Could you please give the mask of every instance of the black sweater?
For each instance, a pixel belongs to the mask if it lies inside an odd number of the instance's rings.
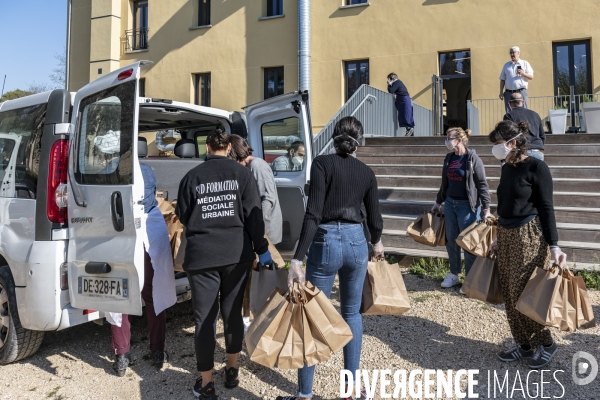
[[[321,155],[314,159],[311,168],[307,210],[305,215],[299,242],[294,258],[298,260],[303,260],[317,230],[319,224],[334,221],[340,221],[354,223],[362,223],[364,219],[361,213],[361,204],[365,204],[367,225],[371,236],[371,242],[374,244],[379,242],[383,227],[383,221],[379,208],[378,190],[375,175],[371,169],[360,161],[349,155],[344,154]]]
[[[406,87],[402,81],[398,79],[398,80],[394,81],[391,85],[388,85],[388,92],[392,94],[396,94],[398,96],[409,96],[409,93]]]
[[[544,237],[547,243],[552,246],[557,246],[558,236],[553,204],[553,183],[551,174],[547,165],[542,161],[529,156],[525,161],[514,166],[507,163],[502,167],[500,183],[497,190],[499,223],[502,227],[503,219],[512,220],[521,218],[525,222],[531,215],[539,215]]]
[[[210,155],[206,161],[188,172],[180,183],[176,209],[176,213],[182,223],[186,228],[186,236],[187,242],[183,267],[187,271],[235,264],[256,259],[254,253],[261,254],[267,251],[268,243],[264,236],[265,231],[260,198],[256,181],[249,169],[226,157]]]
[[[541,119],[539,115],[534,111],[521,107],[516,107],[504,116],[504,120],[509,120],[518,123],[524,121],[528,122],[529,128],[528,137],[531,149],[535,149],[543,151],[546,138]]]

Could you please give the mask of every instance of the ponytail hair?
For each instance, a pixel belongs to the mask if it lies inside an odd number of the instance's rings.
[[[220,128],[216,128],[209,133],[206,139],[206,143],[212,151],[221,151],[226,149],[230,143],[230,136],[224,129]]]
[[[494,130],[489,134],[489,138],[492,143],[495,143],[499,141],[504,141],[508,143],[510,141],[515,140],[516,144],[515,152],[515,156],[506,161],[513,166],[521,162],[521,156],[525,155],[529,147],[528,132],[529,134],[529,124],[525,121],[517,123],[510,121],[501,121],[496,125]]]
[[[451,132],[455,132],[457,137],[461,139],[464,146],[467,147],[469,137],[471,137],[472,133],[470,129],[463,130],[463,128],[459,127],[450,127],[446,132],[446,136],[448,136]]]

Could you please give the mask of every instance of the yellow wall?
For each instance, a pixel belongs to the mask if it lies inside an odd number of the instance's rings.
[[[535,71],[535,78],[529,85],[529,96],[553,96],[552,42],[591,38],[591,57],[600,54],[600,27],[596,22],[600,9],[600,3],[588,0],[487,0],[372,0],[370,6],[339,9],[344,0],[313,0],[311,12],[312,27],[312,114],[315,134],[329,120],[345,101],[343,62],[356,59],[370,59],[370,85],[386,90],[386,74],[393,71],[403,80],[415,102],[426,107],[431,108],[431,76],[438,73],[438,52],[461,50],[471,50],[472,99],[493,99],[498,97],[500,69],[509,58],[508,50],[513,45],[521,46],[521,57],[530,62]],[[192,73],[211,72],[211,102],[213,107],[234,110],[263,99],[263,67],[283,66],[285,70],[285,92],[297,89],[297,1],[284,0],[284,18],[258,21],[266,12],[264,1],[232,0],[212,1],[211,28],[189,29],[197,24],[197,0],[149,0],[149,51],[125,54],[120,47],[120,66],[145,58],[155,63],[144,69],[147,96],[163,97],[183,101],[193,101]],[[125,30],[131,28],[131,2],[120,0],[120,30],[116,32],[113,25],[101,28],[104,42],[96,45],[94,22],[91,40],[94,44],[85,57],[85,40],[90,31],[89,0],[74,0],[74,37],[81,35],[72,45],[72,89],[77,89],[88,73],[93,80],[96,67],[90,68],[90,54],[114,48],[115,35],[123,36]],[[600,63],[592,62],[594,92],[599,91]],[[114,0],[93,0],[109,3],[114,13]]]

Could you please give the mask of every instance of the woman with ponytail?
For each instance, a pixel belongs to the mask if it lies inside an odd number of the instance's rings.
[[[442,182],[432,212],[438,212],[443,202],[444,204],[447,248],[450,266],[450,272],[441,284],[442,288],[451,288],[459,283],[458,276],[462,270],[461,249],[456,242],[458,235],[478,218],[480,207],[484,209],[481,212],[483,220],[490,215],[490,200],[489,189],[483,163],[474,150],[467,147],[471,131],[467,129],[466,131],[459,127],[454,127],[447,130],[445,144],[450,151],[444,161],[442,173]],[[475,260],[476,256],[464,250],[465,274],[468,273]]]
[[[316,157],[312,163],[307,208],[297,249],[290,268],[289,283],[296,279],[301,282],[308,280],[329,298],[336,275],[339,275],[341,314],[351,329],[354,338],[344,347],[344,368],[354,374],[359,369],[362,343],[362,318],[360,311],[363,287],[368,263],[368,247],[362,225],[364,218],[360,208],[364,204],[366,212],[366,222],[370,234],[375,256],[384,256],[384,249],[380,239],[383,227],[383,220],[379,210],[378,190],[375,175],[371,169],[353,156],[363,136],[363,126],[355,117],[344,117],[336,125],[332,137],[336,153]],[[278,396],[277,400],[311,399],[315,366],[304,367],[298,371],[298,392],[296,396]],[[302,262],[307,252],[306,276],[302,268]],[[356,399],[367,399],[362,391],[356,394]]]
[[[500,275],[500,283],[505,303],[505,308],[509,325],[515,342],[515,346],[498,354],[499,359],[506,362],[526,360],[530,368],[539,369],[546,366],[557,351],[557,347],[548,328],[532,320],[516,310],[516,304],[530,277],[537,267],[547,269],[552,262],[559,265],[566,265],[566,256],[557,245],[558,237],[553,205],[553,183],[549,168],[542,160],[526,155],[529,147],[527,136],[529,130],[527,122],[516,123],[511,121],[499,122],[488,137],[493,144],[492,153],[497,159],[506,161],[502,168],[500,181],[497,192],[499,221],[497,242],[492,246],[496,253]]]

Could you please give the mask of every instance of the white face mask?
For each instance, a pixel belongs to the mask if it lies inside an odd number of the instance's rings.
[[[301,166],[303,164],[304,158],[302,157],[294,156],[292,159],[293,164],[296,166]]]
[[[505,160],[508,155],[513,149],[508,148],[506,145],[509,142],[515,139],[521,135],[521,133],[506,142],[497,144],[492,147],[492,154],[499,160]]]
[[[445,140],[445,143],[448,149],[448,150],[452,150],[456,147],[457,141],[458,140],[454,139],[452,140]]]

